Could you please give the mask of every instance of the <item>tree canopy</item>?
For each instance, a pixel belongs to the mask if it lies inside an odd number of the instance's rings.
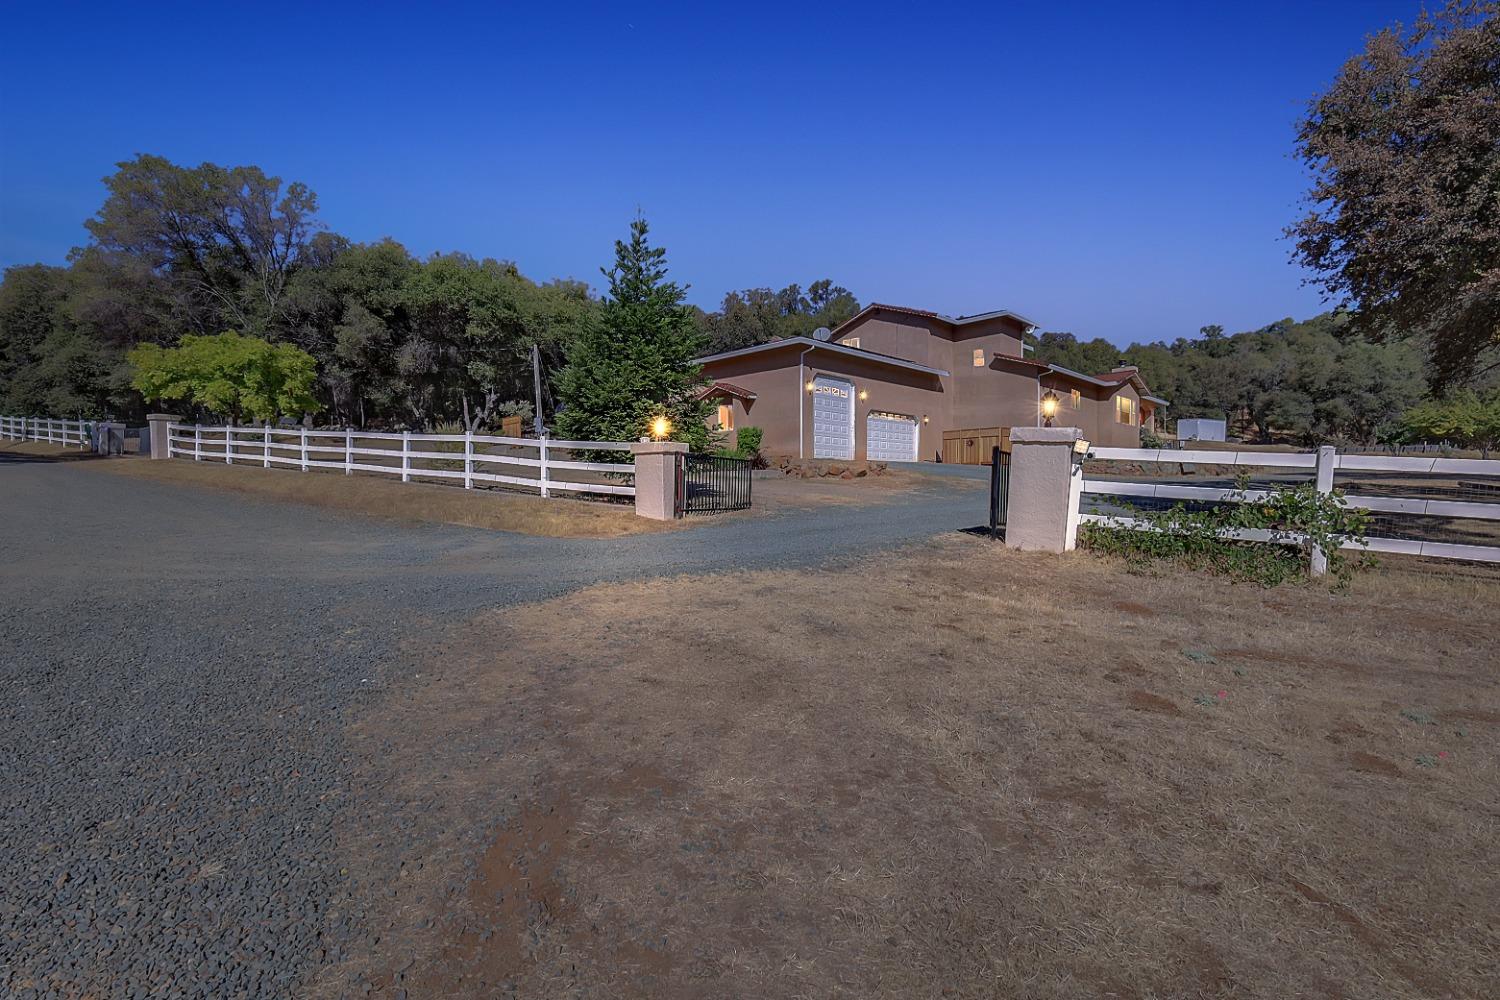
[[[185,335],[178,347],[164,348],[154,344],[143,344],[129,351],[127,359],[133,371],[133,384],[149,400],[189,403],[237,423],[246,417],[267,422],[285,414],[298,416],[321,409],[312,392],[315,376],[315,361],[310,354],[291,344],[272,345],[263,339],[230,332],[217,335]]]
[[[1500,4],[1484,0],[1450,0],[1439,11],[1425,12],[1408,28],[1397,25],[1370,37],[1364,51],[1344,64],[1330,87],[1313,101],[1298,129],[1296,153],[1313,175],[1307,214],[1287,231],[1295,241],[1294,260],[1306,266],[1331,300],[1349,308],[1353,331],[1377,338],[1420,336],[1429,349],[1433,385],[1441,389],[1500,366],[1500,16]]]

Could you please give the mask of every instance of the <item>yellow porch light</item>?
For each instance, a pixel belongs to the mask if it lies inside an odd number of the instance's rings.
[[[860,389],[858,394],[858,398],[862,401],[868,400],[868,391],[864,389]]]
[[[665,415],[656,417],[652,422],[651,427],[651,433],[654,439],[659,441],[665,440],[670,433],[672,428],[671,422]]]
[[[1045,426],[1052,427],[1052,420],[1057,414],[1059,402],[1059,397],[1050,388],[1042,398],[1041,403],[1041,412],[1045,422]]]
[[[808,393],[812,393],[815,389],[815,385],[812,380],[808,380],[805,384],[805,389]]]

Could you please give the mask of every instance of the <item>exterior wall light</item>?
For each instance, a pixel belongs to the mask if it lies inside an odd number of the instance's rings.
[[[805,390],[809,393],[813,393],[815,386],[813,380],[808,380],[805,384]]]
[[[926,415],[922,416],[922,424],[930,424],[930,417]]]
[[[651,427],[651,433],[653,438],[658,441],[665,440],[670,433],[673,425],[665,415],[656,417],[652,422]]]
[[[867,390],[861,389],[858,394],[858,398],[862,401],[867,400],[869,395]]]
[[[1041,412],[1044,419],[1044,427],[1053,427],[1053,420],[1057,414],[1059,403],[1059,397],[1050,388],[1041,399]]]

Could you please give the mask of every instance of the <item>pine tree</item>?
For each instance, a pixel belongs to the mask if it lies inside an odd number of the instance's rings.
[[[558,434],[569,440],[634,441],[647,434],[654,419],[664,414],[671,422],[670,438],[700,450],[708,446],[707,403],[695,398],[703,381],[700,368],[692,362],[704,350],[704,342],[688,308],[683,305],[685,289],[668,280],[664,249],[649,246],[647,221],[640,217],[631,223],[629,241],[615,241],[616,259],[613,268],[600,270],[609,279],[609,291],[598,318],[578,340],[558,381],[562,406],[557,419]]]

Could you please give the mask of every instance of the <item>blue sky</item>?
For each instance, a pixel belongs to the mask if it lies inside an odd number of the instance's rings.
[[[1295,217],[1306,178],[1290,154],[1296,116],[1370,31],[1416,15],[1417,2],[896,5],[652,4],[8,4],[0,50],[0,264],[63,261],[104,196],[100,179],[138,151],[189,163],[252,164],[313,187],[328,227],[361,241],[393,236],[417,254],[454,250],[514,260],[531,277],[575,276],[593,283],[639,207],[693,301],[711,309],[728,289],[833,278],[861,298],[962,313],[1009,307],[1052,329],[1124,342],[1192,335],[1207,322],[1238,330],[1324,308],[1288,259],[1282,228]]]

